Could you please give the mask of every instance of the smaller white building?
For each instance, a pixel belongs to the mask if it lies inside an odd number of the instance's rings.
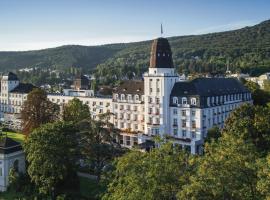
[[[265,86],[265,84],[268,80],[269,82],[270,80],[270,72],[263,74],[258,77],[249,77],[245,78],[246,80],[251,81],[257,83],[263,90]]]
[[[8,73],[3,75],[1,79],[0,102],[0,117],[2,122],[5,122],[6,126],[10,128],[18,130],[21,128],[21,124],[20,115],[23,103],[26,101],[28,93],[29,93],[36,87],[31,84],[27,83],[21,83],[15,73],[10,72]]]
[[[22,149],[22,148],[21,144],[8,137],[4,136],[1,136],[0,139],[0,191],[6,191],[9,183],[9,173],[12,168],[14,168],[16,172],[24,173],[25,171],[25,155]]]

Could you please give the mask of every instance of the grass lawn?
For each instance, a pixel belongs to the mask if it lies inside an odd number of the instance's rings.
[[[7,136],[13,139],[18,142],[23,143],[25,138],[25,135],[21,134],[22,133],[10,132],[3,132],[3,134],[7,134]]]

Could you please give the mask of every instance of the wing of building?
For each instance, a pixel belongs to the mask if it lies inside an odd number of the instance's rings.
[[[122,130],[121,136],[117,139],[121,145],[128,147],[137,146],[145,148],[153,144],[153,137],[158,136],[169,139],[175,144],[191,151],[191,153],[200,153],[208,129],[214,126],[223,127],[224,123],[230,112],[239,106],[244,103],[252,103],[251,94],[237,79],[231,78],[199,78],[189,81],[184,80],[175,71],[172,58],[172,52],[168,40],[164,38],[158,38],[153,41],[150,56],[150,64],[147,72],[143,74],[143,80],[139,80],[123,81],[118,87],[114,89],[112,95],[96,95],[88,86],[88,82],[82,75],[76,78],[73,88],[65,90],[63,94],[48,94],[48,99],[55,103],[62,105],[76,97],[89,106],[90,112],[94,120],[98,118],[99,114],[110,112],[114,114],[110,120],[116,127]],[[9,78],[6,75],[5,79],[13,79],[17,85],[16,75],[10,74]],[[17,86],[7,91],[12,93],[18,85]],[[5,101],[7,96],[0,95]]]
[[[6,125],[14,129],[20,129],[21,127],[21,123],[20,114],[22,107],[23,103],[27,98],[27,94],[33,90],[36,87],[31,84],[27,83],[20,83],[19,79],[18,78],[14,73],[10,72],[3,75],[1,81],[0,102],[0,113],[1,121],[7,122],[6,123]]]

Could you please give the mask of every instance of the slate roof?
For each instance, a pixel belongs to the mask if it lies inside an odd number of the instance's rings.
[[[30,92],[35,88],[37,87],[33,85],[28,83],[19,83],[19,85],[9,92],[14,93],[28,93]]]
[[[19,80],[17,76],[17,75],[12,72],[9,72],[5,74],[2,76],[7,76],[7,79],[4,80],[13,81],[18,81]]]
[[[150,68],[171,68],[175,67],[173,65],[172,54],[169,42],[168,41],[166,38],[158,38],[153,41],[151,49],[150,62]]]
[[[249,92],[248,90],[241,82],[234,78],[197,78],[193,80],[188,82],[176,82],[174,86],[171,93],[171,96],[186,96],[190,95],[209,96],[227,95],[229,94],[242,93]]]
[[[114,89],[113,93],[124,94],[134,94],[143,95],[144,93],[144,81],[138,80],[128,80],[130,81],[125,81],[119,86]]]
[[[20,143],[8,137],[4,136],[3,135],[0,139],[0,154],[7,154],[22,150],[22,147]]]

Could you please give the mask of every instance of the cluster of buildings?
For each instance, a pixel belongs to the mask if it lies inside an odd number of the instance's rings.
[[[266,72],[268,73],[265,73],[257,77],[253,77],[249,76],[249,74],[238,73],[234,74],[228,74],[229,77],[232,77],[240,79],[245,79],[246,81],[250,81],[258,84],[261,89],[265,89],[267,83],[268,84],[270,85],[270,72]]]
[[[208,129],[214,126],[223,127],[226,119],[233,110],[244,103],[252,103],[251,93],[235,78],[197,78],[189,81],[185,80],[176,73],[173,63],[171,49],[168,40],[164,38],[158,38],[152,42],[150,63],[148,71],[144,73],[142,80],[133,80],[125,81],[113,90],[112,95],[104,95],[96,94],[89,87],[89,80],[83,76],[77,76],[71,89],[64,89],[62,94],[48,94],[48,99],[53,102],[62,106],[74,98],[80,99],[84,104],[88,105],[92,118],[98,120],[100,114],[109,113],[113,113],[109,121],[121,130],[121,134],[117,139],[122,146],[130,148],[134,146],[145,149],[151,148],[154,144],[154,137],[158,136],[168,139],[180,147],[189,151],[193,154],[197,154],[201,153],[205,137],[206,138]],[[1,82],[0,101],[0,116],[2,123],[15,129],[20,129],[21,123],[20,115],[24,101],[26,101],[28,93],[36,87],[30,84],[21,83],[18,78],[14,73],[10,72],[2,76]],[[9,138],[0,135],[0,191],[6,190],[8,183],[8,173],[10,168],[23,172],[25,169],[24,156],[20,144]]]
[[[71,100],[76,97],[89,107],[90,112],[93,119],[98,119],[99,115],[110,112],[114,114],[110,120],[116,127],[122,130],[121,136],[117,139],[124,147],[131,147],[137,145],[148,148],[146,144],[152,144],[154,136],[160,136],[164,138],[168,138],[176,144],[184,148],[190,150],[191,153],[200,153],[208,129],[214,126],[223,127],[224,123],[230,112],[245,102],[252,103],[251,94],[236,78],[197,78],[191,81],[183,80],[176,72],[173,64],[171,48],[167,39],[163,38],[158,38],[153,41],[151,51],[151,55],[149,68],[147,72],[143,74],[143,80],[135,80],[125,81],[113,90],[112,95],[96,95],[93,90],[89,89],[89,82],[84,76],[76,77],[72,89],[64,89],[63,94],[48,94],[49,100],[62,106]],[[33,85],[20,83],[16,75],[10,72],[2,77],[1,83],[0,104],[0,116],[3,121],[8,122],[15,126],[19,127],[19,116],[23,102],[26,100],[27,95],[34,87]]]

